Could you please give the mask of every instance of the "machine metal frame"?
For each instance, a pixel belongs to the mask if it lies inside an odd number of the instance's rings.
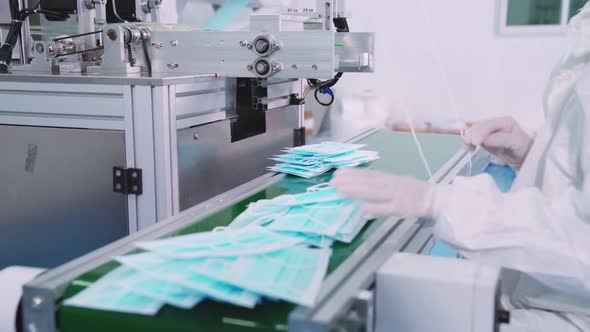
[[[132,195],[128,196],[129,226],[130,234],[143,229],[180,212],[177,132],[186,129],[231,118],[231,109],[228,104],[235,100],[235,92],[230,79],[217,78],[211,75],[197,75],[182,77],[164,75],[160,77],[136,78],[129,76],[82,76],[6,75],[0,82],[0,92],[3,96],[0,112],[0,124],[10,125],[92,129],[125,131],[126,165],[119,165],[129,168],[141,168],[143,172],[143,193],[138,196]],[[269,81],[269,112],[289,105],[289,94],[301,94],[301,81]],[[300,106],[290,106],[296,108],[298,120],[293,129],[303,127],[303,115]],[[25,102],[28,98],[34,103]]]

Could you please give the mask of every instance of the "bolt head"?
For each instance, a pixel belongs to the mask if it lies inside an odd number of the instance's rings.
[[[37,53],[42,54],[45,50],[45,49],[42,43],[38,43],[35,45],[35,49]]]
[[[172,40],[171,42],[170,40],[170,45],[174,47],[178,45],[178,41],[176,40]]]
[[[107,37],[112,41],[118,40],[117,39],[117,34],[116,30],[112,29],[109,29],[107,33]]]
[[[312,67],[313,70],[318,70],[318,66],[314,64]]]
[[[200,137],[198,133],[194,133],[193,137],[194,139],[195,140],[199,140]]]
[[[252,71],[254,67],[252,66],[254,65],[249,64],[247,67],[248,70],[251,71]]]
[[[36,309],[40,308],[43,304],[44,303],[44,299],[41,297],[33,297],[32,302],[31,304],[33,309]]]

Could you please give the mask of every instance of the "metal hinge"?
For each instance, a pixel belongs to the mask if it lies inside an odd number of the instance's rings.
[[[113,167],[113,191],[119,193],[127,195],[141,195],[143,190],[142,179],[142,170],[140,169],[133,168]]]

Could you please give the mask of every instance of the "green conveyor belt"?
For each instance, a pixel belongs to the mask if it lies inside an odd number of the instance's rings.
[[[285,331],[287,327],[288,315],[296,307],[290,303],[265,301],[252,310],[237,307],[212,301],[205,301],[191,310],[183,310],[168,306],[164,307],[156,317],[148,317],[91,310],[65,306],[61,307],[58,313],[58,324],[62,332],[148,332],[163,331],[172,332],[205,331]],[[379,151],[381,159],[371,164],[369,168],[402,175],[410,175],[426,180],[428,176],[410,134],[379,131],[360,141],[369,146],[364,149]],[[307,187],[329,181],[331,174],[308,180],[288,176],[284,179],[239,203],[217,213],[196,224],[173,235],[178,235],[211,230],[215,227],[228,225],[237,216],[244,211],[248,203],[263,199],[269,199],[283,194],[304,192]],[[461,145],[460,137],[441,135],[418,135],[433,172],[437,171],[457,152]],[[349,245],[335,244],[332,258],[330,262],[329,273],[333,272],[351,253],[369,237],[382,221],[377,220],[369,224],[355,241]],[[78,277],[70,285],[65,292],[65,298],[69,298],[82,290],[84,284],[92,283],[118,266],[114,261]]]

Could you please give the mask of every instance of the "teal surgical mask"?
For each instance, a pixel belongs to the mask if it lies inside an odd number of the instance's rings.
[[[322,162],[318,159],[307,157],[303,157],[299,155],[282,155],[269,159],[282,163],[301,166],[308,167],[312,167],[321,166]]]
[[[319,247],[325,247],[329,240],[336,240],[348,243],[361,231],[368,219],[363,216],[360,209],[360,204],[345,198],[334,189],[325,183],[310,188],[303,194],[281,196],[272,200],[264,200],[251,204],[247,210],[234,221],[230,227],[243,227],[251,224],[260,225],[280,233],[300,234],[306,239],[304,243]]]
[[[279,173],[283,173],[297,176],[309,179],[315,177],[322,175],[326,173],[332,169],[332,167],[323,165],[307,167],[302,167],[297,165],[289,164],[279,164],[274,166],[269,167],[268,170]]]
[[[325,142],[320,144],[310,145],[287,149],[286,151],[291,154],[313,155],[317,155],[330,156],[338,155],[357,150],[364,148],[367,145],[359,144],[355,144],[332,142]]]
[[[214,257],[248,255],[270,252],[294,246],[304,240],[300,238],[288,237],[282,236],[267,229],[256,225],[249,226],[251,227],[227,229],[223,229],[216,231],[199,233],[156,241],[139,243],[135,245],[141,248],[168,257],[180,259],[187,259],[205,257]]]
[[[287,249],[261,255],[219,258],[213,258],[190,265],[190,269],[195,272],[271,298],[279,299],[306,306],[313,306],[319,293],[322,282],[326,274],[331,253],[331,249],[314,249],[302,247],[294,247]]]
[[[286,236],[301,239],[302,243],[306,245],[318,248],[330,248],[335,241],[329,237],[312,234],[295,232],[287,232],[289,231],[283,232],[280,231],[276,233]]]
[[[365,146],[361,144],[338,143],[326,142],[325,143],[298,147],[284,150],[285,154],[273,157],[272,160],[280,162],[279,164],[269,167],[268,169],[275,172],[289,174],[309,179],[315,177],[322,175],[335,168],[356,167],[379,159],[378,153],[374,151],[370,151],[358,150]]]
[[[108,274],[81,292],[64,302],[64,306],[70,306],[90,309],[125,313],[143,315],[155,315],[165,305],[164,301],[157,300],[150,297],[134,293],[129,287],[120,285],[121,282],[136,277],[137,273],[133,270],[125,267],[119,267]]]
[[[375,161],[379,159],[378,153],[370,151],[355,151],[341,155],[330,157],[323,159],[323,163],[329,163],[334,168],[347,168],[360,166],[365,164],[371,162]]]
[[[136,270],[124,267],[128,273],[127,277],[114,281],[118,285],[130,290],[134,293],[167,303],[167,304],[184,309],[191,309],[206,298],[204,294],[175,283],[165,281],[152,278]]]
[[[287,231],[305,233],[328,236],[332,237],[336,235],[341,227],[346,223],[348,219],[355,211],[356,207],[349,204],[319,204],[291,207],[288,213],[276,219],[268,226],[271,230],[280,231]]]
[[[194,272],[189,271],[190,264],[206,261],[208,259],[196,259],[192,261],[168,259],[158,256],[152,253],[143,253],[129,256],[123,256],[116,259],[125,266],[135,269],[144,274],[152,278],[166,282],[175,283],[201,293],[218,301],[230,303],[235,305],[249,308],[253,308],[260,300],[260,296],[249,291],[219,281],[215,278],[211,278]]]
[[[348,219],[342,226],[337,233],[333,238],[334,240],[345,243],[349,243],[357,237],[369,220],[362,212],[358,206],[354,212],[350,215]]]

